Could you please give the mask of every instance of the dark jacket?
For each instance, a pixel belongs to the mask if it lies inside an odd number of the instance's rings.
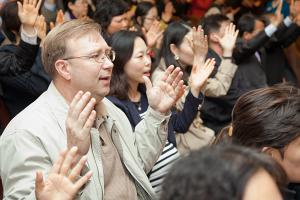
[[[26,43],[21,40],[19,45],[18,46],[14,45],[9,45],[1,46],[0,49],[0,77],[5,76],[15,75],[21,73],[23,73],[31,69],[35,60],[39,47],[39,45],[31,45],[27,43]]]
[[[261,64],[256,58],[255,53],[268,42],[270,38],[262,31],[252,40],[246,43],[240,39],[237,41],[235,51],[234,49],[233,57],[238,67],[229,89],[227,95],[220,97],[215,98],[213,97],[206,97],[204,102],[201,108],[201,117],[204,121],[204,125],[214,130],[217,135],[221,129],[226,126],[231,122],[231,116],[232,110],[238,98],[243,94],[251,90],[267,86],[267,82],[265,74],[262,67],[264,61],[265,55],[261,55],[262,60]],[[212,50],[210,50],[207,57],[214,58],[220,61],[220,57]],[[219,66],[218,61],[216,64],[216,71]]]
[[[168,141],[172,143],[176,147],[176,143],[174,131],[178,132],[183,133],[187,132],[197,113],[199,104],[203,101],[203,96],[201,95],[196,99],[190,92],[186,98],[183,110],[179,113],[173,112],[170,119],[168,129]],[[133,130],[137,124],[142,120],[136,107],[134,103],[129,100],[121,100],[113,96],[106,97],[111,101],[125,113],[131,123]],[[149,106],[147,97],[145,91],[140,90],[141,94],[141,104],[142,110],[147,110],[148,106]]]
[[[290,27],[286,27],[285,25],[281,25],[281,32],[274,35],[269,42],[265,45],[266,61],[264,68],[266,74],[267,80],[268,85],[273,85],[278,83],[282,83],[283,79],[293,84],[296,84],[297,80],[288,62],[283,49],[287,47],[293,43],[297,39],[300,34],[300,27],[293,23]]]
[[[5,45],[0,48],[0,53],[7,55],[0,58],[1,72],[0,77],[0,84],[1,84],[3,93],[1,98],[3,99],[4,103],[8,110],[11,119],[17,114],[30,104],[42,94],[48,88],[50,81],[49,77],[44,70],[41,61],[40,52],[37,51],[35,45],[29,45],[23,42],[21,42],[19,46],[13,45]],[[24,54],[22,56],[18,55],[22,53]]]

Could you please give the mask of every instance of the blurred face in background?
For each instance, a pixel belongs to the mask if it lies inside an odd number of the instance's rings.
[[[121,30],[126,30],[128,27],[128,15],[129,14],[125,13],[124,14],[112,17],[111,23],[109,25],[107,29],[107,32],[111,35],[116,32],[120,31]]]
[[[88,10],[88,1],[86,0],[76,0],[75,3],[70,2],[69,1],[68,6],[72,13],[77,19],[87,16]]]
[[[153,7],[149,10],[147,14],[144,18],[144,21],[143,26],[146,30],[147,31],[149,30],[154,21],[159,20],[158,12],[156,7],[155,6]]]

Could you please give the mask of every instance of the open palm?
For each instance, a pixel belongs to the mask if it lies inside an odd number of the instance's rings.
[[[147,96],[149,104],[153,109],[159,112],[164,113],[168,112],[171,108],[176,102],[178,98],[178,94],[182,91],[183,86],[182,75],[180,68],[173,69],[175,67],[171,66],[166,69],[164,76],[157,82],[157,85],[153,86],[152,86],[151,82],[148,77],[144,77],[145,82],[147,90]]]
[[[198,96],[202,88],[206,82],[213,70],[215,65],[215,60],[213,59],[207,59],[205,63],[203,64],[193,65],[189,80],[189,84],[191,88],[191,91],[194,96]]]
[[[86,157],[82,157],[76,165],[72,168],[73,163],[78,149],[77,147],[72,147],[69,151],[65,151],[61,153],[59,158],[54,164],[48,177],[44,182],[42,172],[37,172],[36,179],[36,196],[37,200],[73,200],[80,188],[89,180],[92,175],[91,171],[87,173],[84,176],[77,180],[76,180],[79,176],[82,169],[86,161]]]
[[[35,26],[34,25],[38,16],[38,12],[42,2],[42,0],[39,0],[37,4],[37,0],[24,0],[23,2],[23,6],[19,1],[17,2],[18,6],[18,15],[22,24],[31,26]]]

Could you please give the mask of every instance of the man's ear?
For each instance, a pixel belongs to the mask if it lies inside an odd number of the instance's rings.
[[[70,80],[71,78],[70,67],[71,67],[67,61],[63,60],[57,60],[55,63],[55,68],[57,72],[57,74],[64,78],[66,80]]]
[[[171,45],[170,43],[170,47],[169,47],[171,52],[172,52],[174,56],[178,56],[179,50],[176,45],[172,43]]]

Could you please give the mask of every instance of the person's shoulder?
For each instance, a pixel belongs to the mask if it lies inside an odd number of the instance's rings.
[[[50,114],[51,116],[51,111],[47,105],[45,97],[45,93],[42,94],[42,95],[22,111],[13,118],[9,123],[5,129],[2,136],[0,137],[5,137],[5,135],[16,134],[20,131],[20,132],[25,131],[30,133],[39,135],[44,133],[46,130],[44,126],[49,126],[51,123],[51,119]]]

